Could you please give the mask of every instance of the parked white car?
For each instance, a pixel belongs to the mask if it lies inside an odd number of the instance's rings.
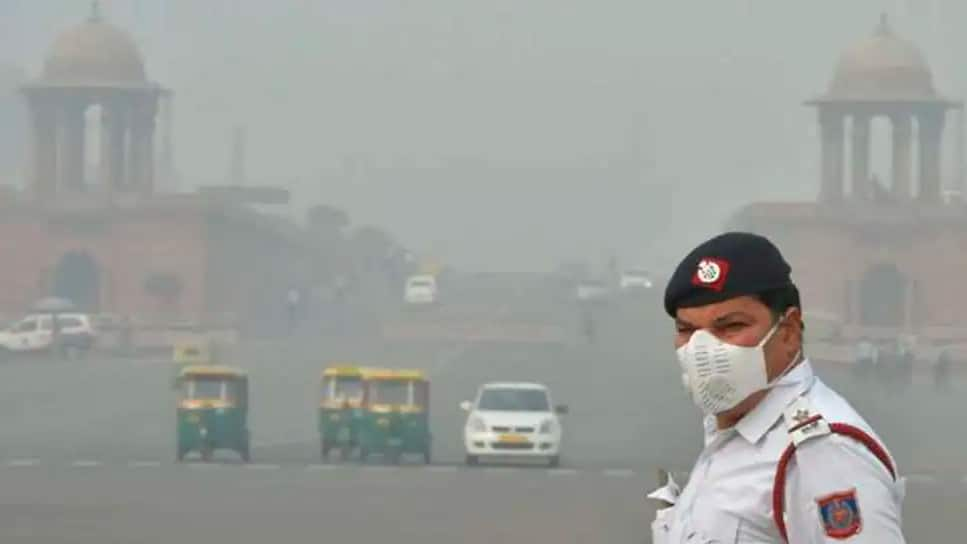
[[[604,282],[596,280],[585,280],[578,283],[576,290],[576,297],[579,302],[601,302],[606,300],[610,295],[610,291],[608,287]]]
[[[27,353],[43,351],[51,348],[54,340],[54,314],[32,314],[27,316],[5,329],[0,330],[0,350],[15,353]],[[96,334],[92,319],[88,314],[72,313],[58,313],[56,317],[62,346],[68,349],[85,351],[91,348],[96,340]]]
[[[436,303],[438,299],[438,287],[436,279],[433,275],[419,275],[409,277],[406,283],[404,295],[404,299],[407,304],[414,305],[427,305]]]
[[[553,406],[550,392],[546,386],[536,383],[487,383],[479,389],[475,400],[461,402],[461,408],[468,413],[464,431],[464,440],[467,465],[476,465],[484,458],[544,459],[550,467],[559,466],[563,431],[560,415],[567,414],[567,406]]]
[[[619,283],[622,290],[628,290],[649,289],[653,288],[654,283],[649,272],[642,269],[629,269],[622,273]]]

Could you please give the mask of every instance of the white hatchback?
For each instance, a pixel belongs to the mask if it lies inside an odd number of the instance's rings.
[[[438,294],[438,287],[435,276],[429,275],[418,275],[408,278],[405,288],[404,299],[407,304],[414,305],[429,305],[437,302]]]
[[[531,458],[544,459],[551,467],[559,465],[563,432],[560,416],[567,413],[567,406],[553,406],[551,395],[547,387],[537,383],[488,383],[479,388],[475,402],[465,401],[460,405],[463,410],[469,412],[464,431],[464,440],[467,465],[477,465],[483,457],[504,458]]]

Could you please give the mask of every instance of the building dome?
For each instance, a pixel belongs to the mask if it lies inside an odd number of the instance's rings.
[[[924,56],[917,46],[895,34],[884,15],[872,36],[845,51],[838,62],[828,93],[829,98],[857,100],[912,100],[937,98],[930,68]]]
[[[115,26],[102,20],[95,12],[88,20],[67,30],[58,36],[46,58],[43,79],[53,83],[88,85],[118,85],[145,84],[146,78],[142,57],[135,42],[127,33]]]

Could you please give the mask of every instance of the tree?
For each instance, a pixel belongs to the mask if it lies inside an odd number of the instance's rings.
[[[341,233],[348,226],[350,221],[347,213],[343,210],[327,205],[320,204],[312,207],[307,212],[307,224],[310,230],[319,233]]]

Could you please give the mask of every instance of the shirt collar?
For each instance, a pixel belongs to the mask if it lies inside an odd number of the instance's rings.
[[[809,359],[805,359],[781,378],[760,402],[736,424],[735,428],[741,436],[751,444],[757,443],[780,418],[788,405],[810,388],[815,378]]]

